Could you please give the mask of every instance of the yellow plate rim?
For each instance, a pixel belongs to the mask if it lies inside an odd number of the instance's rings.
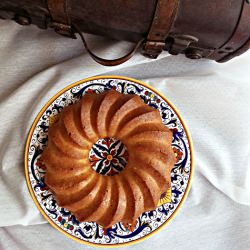
[[[84,79],[80,80],[69,85],[64,88],[56,94],[45,104],[36,117],[29,131],[26,143],[24,159],[25,171],[26,182],[30,193],[33,200],[39,210],[46,220],[56,229],[68,237],[82,244],[85,244],[90,246],[106,248],[114,248],[118,247],[129,246],[143,241],[152,236],[159,231],[169,223],[176,215],[185,201],[190,190],[191,185],[193,177],[194,169],[194,160],[193,145],[190,134],[184,121],[180,113],[176,107],[162,94],[154,88],[143,82],[129,77],[110,75],[105,75],[103,76],[99,76],[91,77]],[[137,83],[151,90],[159,95],[163,100],[167,102],[170,107],[174,110],[181,122],[183,126],[188,139],[190,151],[190,175],[186,190],[179,204],[175,210],[171,215],[166,222],[152,232],[145,236],[127,243],[111,244],[106,245],[97,243],[88,242],[75,237],[71,235],[56,225],[43,210],[37,200],[35,196],[29,179],[28,170],[28,154],[30,141],[35,128],[40,118],[44,112],[51,104],[54,101],[62,94],[72,88],[80,84],[90,81],[101,79],[118,79],[125,80]]]

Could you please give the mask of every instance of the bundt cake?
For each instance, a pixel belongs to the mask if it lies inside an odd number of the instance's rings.
[[[130,94],[122,94],[113,90],[109,90],[101,94],[86,94],[78,103],[64,108],[59,117],[58,121],[49,128],[48,137],[48,144],[42,154],[41,158],[46,167],[45,182],[54,194],[59,206],[66,208],[74,214],[79,221],[94,221],[106,228],[118,222],[129,223],[133,224],[143,212],[155,209],[162,193],[170,187],[170,173],[175,161],[175,156],[171,146],[172,138],[172,133],[167,127],[163,125],[159,111],[145,104],[138,95]],[[124,147],[117,150],[118,155],[127,150],[127,162],[121,157],[114,157],[114,148],[119,144],[114,142],[111,150],[101,156],[100,150],[104,149],[109,143],[96,146],[96,142],[103,138],[111,138],[122,143]],[[89,156],[94,144],[97,156],[93,157],[99,165],[95,169],[101,169],[103,163],[105,167],[113,160],[113,167],[117,170],[122,163],[126,164],[120,173],[110,171],[108,175],[99,174],[102,172],[93,169]]]

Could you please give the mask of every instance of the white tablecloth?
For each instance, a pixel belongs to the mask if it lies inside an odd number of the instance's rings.
[[[0,249],[95,249],[75,242],[60,233],[50,226],[40,214],[33,202],[26,186],[23,161],[25,144],[28,131],[37,113],[52,96],[64,87],[78,80],[91,76],[103,74],[122,75],[143,80],[161,91],[180,111],[187,124],[193,140],[195,152],[195,172],[190,193],[184,205],[174,220],[166,227],[155,235],[143,242],[130,247],[132,249],[216,249],[250,249],[250,92],[250,52],[225,64],[218,64],[209,60],[192,61],[180,56],[168,56],[166,52],[156,60],[152,61],[138,54],[127,63],[113,68],[101,66],[92,61],[85,52],[79,39],[73,40],[59,36],[52,31],[43,31],[34,26],[22,27],[10,21],[0,20],[0,27],[0,191]],[[100,55],[113,58],[127,50],[131,45],[125,42],[117,42],[98,37],[87,36],[94,51]]]

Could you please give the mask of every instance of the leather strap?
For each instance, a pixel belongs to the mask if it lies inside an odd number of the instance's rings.
[[[250,37],[249,37],[247,42],[241,47],[236,51],[232,53],[231,53],[228,55],[217,61],[217,62],[222,63],[226,62],[236,57],[237,56],[239,56],[244,53],[249,49],[250,49]]]
[[[242,48],[238,46],[243,44],[241,43],[243,42],[249,46],[250,23],[250,4],[245,1],[244,1],[243,5],[240,19],[236,28],[233,34],[227,43],[222,46],[219,50],[219,51],[232,52],[218,60],[218,62],[224,62],[232,58],[232,55]]]
[[[179,0],[158,0],[157,3],[153,20],[149,31],[147,37],[146,41],[144,45],[144,55],[151,58],[157,58],[158,56],[162,51],[165,45],[165,41],[169,33],[174,21],[178,8],[179,4]]]
[[[76,38],[73,31],[71,27],[71,22],[70,18],[68,14],[69,10],[69,8],[67,0],[47,0],[48,8],[50,12],[52,18],[52,22],[51,25],[55,30],[58,33],[62,35],[67,36],[72,38]]]
[[[100,64],[104,65],[105,66],[115,66],[123,63],[130,59],[141,45],[144,39],[140,40],[129,53],[124,56],[117,59],[110,60],[101,58],[96,55],[90,50],[84,37],[80,30],[77,27],[77,26],[72,23],[68,14],[69,8],[67,2],[67,0],[47,0],[49,10],[52,17],[53,21],[51,26],[54,27],[56,32],[62,35],[67,36],[72,38],[76,38],[75,33],[76,32],[78,33],[81,38],[83,43],[86,50],[93,59]]]
[[[107,66],[115,66],[123,63],[127,61],[134,55],[136,51],[142,44],[144,40],[144,38],[137,42],[131,51],[127,54],[126,55],[116,59],[107,59],[101,58],[94,54],[89,48],[85,39],[83,35],[79,29],[76,25],[73,25],[73,28],[75,32],[77,32],[82,40],[83,43],[86,50],[92,58],[95,61],[102,65]]]

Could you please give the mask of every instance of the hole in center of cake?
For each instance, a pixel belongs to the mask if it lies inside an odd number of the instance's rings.
[[[128,161],[128,154],[126,146],[123,144],[121,140],[114,138],[101,138],[103,139],[99,139],[96,143],[94,143],[89,153],[89,160],[93,169],[98,173],[103,175],[110,176],[117,174],[119,174],[125,168]]]

